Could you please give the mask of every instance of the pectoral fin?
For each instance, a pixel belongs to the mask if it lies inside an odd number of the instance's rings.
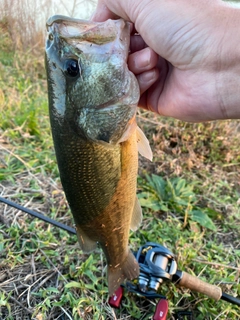
[[[78,226],[76,226],[76,229],[78,241],[83,252],[90,252],[96,249],[97,245],[96,241],[91,240],[82,229]]]
[[[153,156],[151,148],[148,140],[142,130],[138,127],[137,128],[137,136],[138,150],[141,155],[145,157],[151,161],[152,161]]]
[[[139,202],[138,198],[136,196],[135,204],[133,209],[132,218],[130,226],[130,228],[132,231],[136,231],[138,229],[142,222],[142,209]]]

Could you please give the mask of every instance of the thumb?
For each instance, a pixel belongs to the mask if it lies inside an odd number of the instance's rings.
[[[109,19],[118,19],[119,17],[119,16],[112,12],[103,1],[98,1],[97,7],[95,11],[90,18],[91,21],[102,22],[103,22]]]
[[[91,20],[99,22],[102,22],[108,19],[117,19],[122,18],[128,21],[134,22],[129,16],[129,12],[133,10],[128,11],[128,7],[129,8],[131,4],[133,8],[133,4],[136,1],[133,1],[125,0],[124,3],[120,0],[99,0],[97,6],[96,10],[92,17],[91,16]],[[139,0],[137,0],[138,3]]]

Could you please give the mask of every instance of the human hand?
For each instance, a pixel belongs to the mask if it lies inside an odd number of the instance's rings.
[[[99,0],[97,9],[92,19],[96,21],[104,21],[109,18],[114,19],[121,17],[132,22],[139,35],[131,36],[131,52],[128,63],[130,69],[137,77],[142,95],[138,105],[165,116],[170,116],[182,120],[196,122],[209,120],[233,118],[240,118],[240,54],[236,47],[236,43],[240,44],[239,36],[235,31],[239,24],[239,11],[228,6],[220,0],[172,0],[165,1],[157,0]]]

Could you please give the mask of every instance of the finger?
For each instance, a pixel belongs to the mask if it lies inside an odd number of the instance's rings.
[[[142,79],[138,79],[141,93],[142,93],[141,97],[139,101],[139,107],[143,108],[150,111],[156,112],[156,113],[164,115],[164,114],[161,109],[163,105],[169,105],[169,102],[166,96],[166,87],[168,87],[168,80],[169,74],[171,67],[167,61],[160,57],[157,65],[158,77],[156,81],[152,83],[152,85],[146,90],[147,86]]]
[[[143,49],[147,47],[146,43],[144,41],[140,35],[132,35],[130,39],[130,49],[131,53],[142,50]]]
[[[133,27],[131,31],[131,35],[139,35],[137,30],[136,29],[134,24],[133,23]]]
[[[116,15],[116,14],[109,10],[109,9],[103,2],[102,4],[99,0],[96,10],[91,17],[90,20],[98,22],[103,22],[109,19],[117,19],[120,17]]]
[[[139,74],[154,68],[157,65],[158,61],[158,55],[150,48],[148,47],[133,53],[129,55],[128,60],[128,65],[130,70],[135,74]]]
[[[159,70],[156,68],[154,68],[150,70],[142,73],[142,74],[137,75],[137,79],[139,84],[140,92],[141,95],[145,92],[158,80],[159,76]]]

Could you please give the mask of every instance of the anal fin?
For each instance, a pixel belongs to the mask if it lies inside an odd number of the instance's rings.
[[[87,234],[78,226],[76,226],[76,229],[78,241],[83,252],[90,252],[97,248],[97,242],[89,238]]]

